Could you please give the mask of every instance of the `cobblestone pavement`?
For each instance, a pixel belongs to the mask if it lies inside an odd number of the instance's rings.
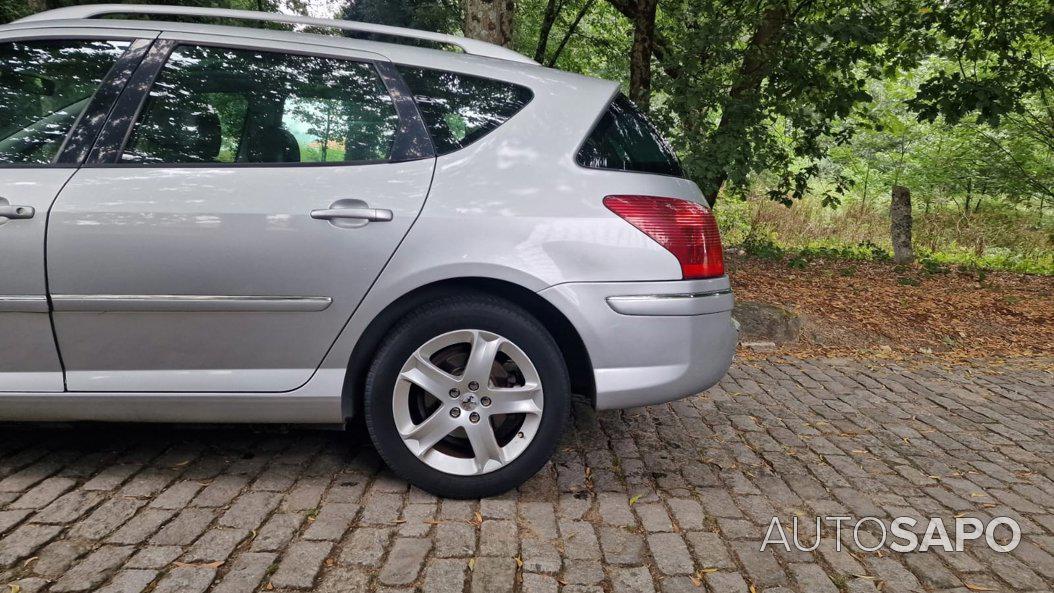
[[[1050,591],[1054,581],[1054,377],[1038,371],[1005,372],[927,367],[908,370],[892,364],[789,360],[737,364],[721,386],[704,395],[667,406],[594,414],[582,408],[554,463],[515,494],[483,501],[440,501],[387,474],[372,451],[339,433],[270,427],[5,426],[0,438],[0,582],[13,584],[6,593],[102,591],[177,593],[304,590],[355,591],[695,592]],[[863,516],[980,517],[1005,515],[1019,520],[1024,536],[1013,553],[996,553],[975,544],[962,553],[935,551],[909,554],[836,551],[830,524],[817,551],[758,550],[772,517]],[[877,526],[867,523],[861,538],[877,535]]]

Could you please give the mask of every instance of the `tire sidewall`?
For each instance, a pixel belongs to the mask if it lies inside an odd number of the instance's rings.
[[[555,342],[544,326],[520,308],[497,300],[462,298],[443,301],[421,310],[399,323],[378,351],[366,381],[364,409],[370,435],[381,456],[397,474],[433,493],[457,498],[489,496],[510,490],[537,473],[552,456],[566,426],[570,408],[569,382],[566,367]],[[500,469],[477,476],[452,475],[433,468],[416,457],[406,446],[396,428],[393,412],[394,389],[403,365],[416,350],[428,341],[447,332],[467,329],[489,331],[508,339],[523,351],[534,365],[541,380],[544,401],[542,417],[533,440],[517,458]]]

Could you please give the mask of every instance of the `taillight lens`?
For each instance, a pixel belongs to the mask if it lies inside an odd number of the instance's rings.
[[[680,262],[683,279],[693,279],[717,277],[724,275],[722,248],[716,220],[710,210],[695,202],[675,198],[629,195],[614,195],[604,198],[604,205],[609,209],[643,232],[673,254]]]

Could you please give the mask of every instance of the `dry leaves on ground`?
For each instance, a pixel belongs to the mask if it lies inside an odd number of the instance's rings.
[[[984,278],[958,272],[930,273],[916,267],[902,269],[886,263],[816,259],[799,268],[791,268],[784,262],[737,256],[729,261],[733,287],[737,298],[788,307],[804,318],[806,330],[801,344],[785,349],[805,354],[844,355],[862,354],[893,357],[931,355],[951,360],[993,359],[1050,360],[1054,357],[1054,278],[1006,273],[987,273]]]

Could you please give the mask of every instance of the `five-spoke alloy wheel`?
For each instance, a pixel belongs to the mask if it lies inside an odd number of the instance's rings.
[[[489,496],[517,486],[539,470],[553,453],[569,414],[569,391],[566,367],[554,340],[539,322],[517,306],[492,297],[476,296],[441,300],[414,313],[399,323],[379,350],[367,380],[365,407],[367,425],[380,454],[395,471],[416,485],[437,494],[458,497]]]

